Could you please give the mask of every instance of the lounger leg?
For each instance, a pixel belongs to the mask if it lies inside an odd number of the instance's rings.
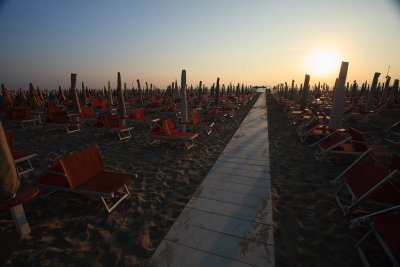
[[[356,243],[355,247],[361,258],[363,263],[364,263],[364,266],[369,267],[371,266],[364,252],[361,247],[361,243],[372,233],[372,230],[371,230],[361,238],[361,240]]]
[[[33,167],[30,161],[31,160],[27,160],[28,164],[29,164],[29,168],[25,169],[20,172],[19,172],[17,168],[18,175],[22,175],[28,173],[32,171],[34,175],[35,173],[34,169]]]
[[[130,131],[123,131],[125,132],[120,132],[117,134],[120,141],[131,138],[131,134]],[[126,132],[126,134],[124,137],[123,133]]]
[[[69,134],[75,132],[80,131],[80,129],[79,125],[76,125],[75,129],[72,125],[72,127],[70,126],[68,126],[66,127],[68,135]]]
[[[186,148],[189,150],[191,148],[195,145],[193,140],[189,140],[191,141],[185,141]]]
[[[24,236],[30,233],[30,228],[23,209],[22,204],[20,204],[11,208],[10,209],[16,228],[18,232],[21,236]]]
[[[104,198],[105,197],[101,197],[101,199],[108,213],[111,213],[125,198],[131,195],[129,190],[125,184],[124,186],[124,190],[125,188],[126,193],[121,196],[121,198],[110,207],[107,204]]]

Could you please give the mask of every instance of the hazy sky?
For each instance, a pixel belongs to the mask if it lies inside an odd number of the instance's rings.
[[[384,81],[389,64],[392,81],[400,78],[400,5],[394,0],[183,0],[128,0],[124,1],[94,0],[0,0],[0,28],[1,38],[0,61],[0,81],[10,89],[27,88],[30,81],[39,87],[51,89],[60,86],[67,88],[70,84],[70,72],[78,73],[78,82],[83,81],[88,87],[97,88],[104,86],[109,79],[114,88],[116,84],[117,72],[121,72],[122,79],[130,88],[139,78],[143,84],[146,80],[162,89],[176,79],[180,79],[181,70],[186,68],[188,84],[197,85],[201,79],[209,87],[219,76],[222,83],[242,83],[254,85],[273,85],[294,79],[300,85],[306,73],[311,75],[311,85],[320,81],[332,84],[339,71],[340,61],[349,61],[348,81],[371,82],[374,72],[382,72],[380,81]],[[318,74],[325,70],[327,74]]]

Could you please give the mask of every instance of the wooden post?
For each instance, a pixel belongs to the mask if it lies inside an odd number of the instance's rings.
[[[349,63],[347,62],[342,62],[340,70],[339,77],[337,80],[335,87],[335,92],[330,115],[329,125],[329,129],[335,129],[333,130],[339,129],[343,127],[343,115],[344,111],[345,93],[345,86],[347,75]]]

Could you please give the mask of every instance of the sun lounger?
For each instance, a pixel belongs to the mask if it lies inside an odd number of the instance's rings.
[[[154,119],[147,116],[144,108],[137,108],[139,109],[135,109],[128,115],[127,119],[134,122],[139,123],[146,123],[150,125],[151,128],[151,123],[157,122],[160,119],[156,118]]]
[[[176,141],[183,142],[188,150],[193,147],[194,145],[194,139],[198,137],[198,134],[196,133],[185,132],[181,132],[177,130],[175,122],[171,119],[165,119],[163,120],[158,122],[151,130],[151,136],[157,140],[160,141],[161,139],[169,141]]]
[[[28,124],[35,126],[39,123],[39,119],[37,117],[30,113],[28,107],[14,107],[7,110],[7,114],[6,118],[9,120],[14,121],[18,121],[21,125],[22,129],[23,128]]]
[[[335,194],[335,196],[337,203],[345,215],[352,211],[357,206],[364,202],[372,202],[376,204],[392,205],[396,205],[400,204],[400,180],[399,178],[400,170],[391,168],[388,164],[378,159],[373,153],[371,148],[364,153],[352,164],[334,180],[335,182],[342,181],[343,182]]]
[[[207,135],[210,135],[211,133],[212,127],[214,126],[214,122],[200,120],[199,115],[197,110],[193,110],[191,113],[191,120],[186,122],[182,122],[182,124],[187,125],[204,128],[205,131]]]
[[[396,123],[389,128],[387,138],[386,136],[386,141],[387,141],[394,144],[400,144],[400,121]]]
[[[34,169],[32,164],[30,160],[34,157],[38,155],[30,152],[18,151],[14,149],[14,147],[12,137],[12,133],[10,132],[5,132],[5,134],[7,141],[9,147],[15,164],[18,175],[20,176],[27,173],[32,172],[34,173]]]
[[[0,202],[0,211],[10,210],[17,230],[20,235],[24,236],[30,233],[30,228],[22,205],[36,197],[39,193],[39,188],[35,186],[29,185],[23,186],[25,187],[20,187],[14,197],[8,200]]]
[[[61,111],[49,112],[47,116],[46,122],[54,124],[63,125],[67,131],[68,134],[71,133],[75,132],[80,131],[80,123],[79,119],[71,119],[71,117],[78,117],[78,114],[69,114],[65,111],[63,110],[59,110]]]
[[[116,133],[120,141],[128,139],[132,136],[130,131],[135,127],[130,127],[122,125],[119,121],[118,116],[115,114],[110,114],[108,115],[102,115],[98,117],[98,120],[94,126],[95,127],[102,128],[110,130],[115,133]]]
[[[229,114],[225,112],[221,112],[218,107],[219,106],[215,106],[205,111],[201,114],[201,118],[202,117],[206,119],[216,120],[225,121],[225,120],[228,115]]]
[[[130,194],[129,190],[127,186],[132,178],[132,174],[117,172],[106,171],[98,146],[91,146],[83,150],[73,153],[60,159],[47,174],[41,177],[37,180],[36,184],[45,189],[52,190],[46,196],[56,191],[66,191],[98,196],[99,196],[109,214],[114,209]],[[120,191],[124,191],[118,201],[109,206],[104,198],[114,198]]]
[[[358,218],[352,220],[351,228],[352,228],[361,223],[366,222],[370,225],[370,230],[365,234],[355,246],[365,266],[380,266],[379,263],[375,263],[372,265],[366,254],[365,250],[362,247],[363,244],[367,242],[368,238],[373,235],[376,239],[384,251],[386,255],[391,261],[393,265],[391,266],[400,266],[400,233],[399,229],[400,221],[400,205]]]
[[[359,131],[353,128],[349,128],[349,133],[340,129],[327,136],[311,146],[317,147],[315,154],[316,159],[320,161],[324,160],[328,155],[338,154],[345,155],[360,155],[368,150],[368,146],[365,141],[366,141],[364,135]]]

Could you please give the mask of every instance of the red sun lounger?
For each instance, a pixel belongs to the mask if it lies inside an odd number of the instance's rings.
[[[41,187],[52,190],[46,196],[56,191],[67,191],[91,195],[99,196],[109,214],[114,209],[130,194],[127,186],[134,175],[132,174],[117,172],[106,171],[100,152],[98,147],[94,145],[80,151],[71,154],[60,159],[47,174],[39,178],[36,183]],[[118,194],[122,195],[115,203],[109,206],[105,199],[113,198]]]
[[[315,154],[316,159],[320,161],[324,160],[328,155],[336,154],[347,155],[360,155],[368,150],[368,146],[365,141],[366,141],[364,135],[359,131],[353,128],[349,128],[349,136],[344,130],[338,130],[324,138],[317,143],[313,145],[317,147]]]
[[[193,110],[191,113],[191,120],[186,122],[182,122],[182,124],[187,125],[193,126],[195,127],[204,128],[205,131],[207,135],[210,135],[211,133],[212,127],[214,126],[214,122],[210,121],[204,121],[199,118],[199,115],[197,110]]]
[[[354,163],[335,179],[335,181],[343,180],[343,182],[335,194],[335,196],[337,203],[345,215],[352,211],[357,206],[365,202],[371,202],[376,204],[391,205],[396,205],[400,204],[400,182],[399,177],[400,171],[397,169],[392,170],[388,164],[379,159],[373,154],[372,150],[369,150],[359,157]]]
[[[135,128],[133,127],[125,126],[120,123],[117,115],[115,114],[110,114],[106,115],[102,115],[98,117],[98,120],[94,127],[97,127],[111,130],[112,132],[116,133],[120,141],[123,140],[131,138],[131,133],[130,131]]]
[[[393,266],[400,266],[400,233],[399,229],[400,223],[400,205],[391,208],[358,218],[352,220],[352,228],[357,225],[363,222],[368,222],[370,229],[361,239],[355,246],[365,266],[380,266],[376,263],[372,265],[365,251],[362,246],[368,239],[372,235],[374,236],[380,245],[383,249],[388,258],[392,261]]]
[[[20,188],[17,192],[14,197],[8,200],[0,202],[0,211],[3,211],[9,209],[12,215],[18,233],[22,236],[26,235],[30,233],[30,228],[28,222],[26,218],[22,204],[27,202],[31,200],[36,197],[39,193],[39,188],[35,186],[29,185]]]
[[[151,130],[151,136],[156,139],[159,140],[164,139],[162,140],[178,141],[183,142],[188,150],[194,146],[194,140],[197,136],[198,138],[198,133],[182,132],[181,132],[177,130],[175,122],[171,119],[165,119],[162,121],[158,122],[156,126],[154,126]]]
[[[30,152],[18,151],[15,150],[13,145],[12,134],[11,132],[5,132],[5,134],[7,141],[9,147],[15,164],[18,175],[20,176],[27,173],[32,172],[34,173],[34,169],[32,164],[30,160],[34,157],[38,155]]]

